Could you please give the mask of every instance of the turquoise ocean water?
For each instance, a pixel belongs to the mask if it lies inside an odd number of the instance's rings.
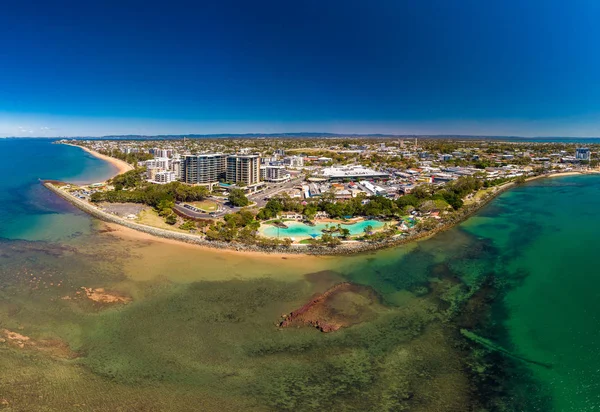
[[[265,236],[276,237],[318,237],[322,235],[322,230],[333,224],[321,223],[311,226],[298,222],[286,222],[288,229],[279,229],[274,226],[268,226],[262,230],[262,231]],[[363,234],[366,227],[370,226],[374,229],[378,229],[384,226],[384,223],[376,220],[365,220],[355,223],[342,225],[342,227],[347,228],[352,236]]]
[[[506,276],[511,283],[495,316],[504,330],[504,343],[518,354],[529,359],[549,364],[551,368],[527,365],[536,380],[540,382],[555,411],[592,411],[600,409],[600,292],[600,270],[598,266],[600,223],[600,176],[574,176],[561,178],[540,180],[506,193],[476,217],[466,222],[463,229],[479,238],[490,240],[497,253],[492,263],[500,282]],[[544,410],[540,403],[532,402],[531,410]]]
[[[0,139],[0,151],[5,154],[0,182],[0,238],[35,240],[54,240],[70,236],[83,231],[89,231],[90,220],[86,216],[53,195],[40,185],[38,179],[51,179],[78,182],[87,182],[102,181],[114,174],[115,170],[111,165],[92,156],[78,148],[63,145],[51,144],[52,140],[46,139]]]

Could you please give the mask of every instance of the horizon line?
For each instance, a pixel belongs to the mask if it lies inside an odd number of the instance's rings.
[[[113,134],[98,136],[73,135],[67,136],[0,136],[0,139],[101,139],[130,138],[186,138],[219,137],[223,138],[230,137],[275,137],[280,136],[299,137],[308,136],[317,137],[321,136],[340,137],[378,137],[401,138],[482,138],[494,139],[501,138],[524,139],[598,139],[600,136],[536,136],[530,137],[514,135],[492,135],[470,134],[397,134],[375,133],[342,133],[320,132],[289,132],[271,133],[250,132],[246,133],[217,133],[203,134],[199,133],[181,134],[157,134],[153,135],[137,134]]]

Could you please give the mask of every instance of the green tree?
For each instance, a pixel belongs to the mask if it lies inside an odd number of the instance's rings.
[[[306,218],[311,221],[315,218],[318,209],[316,205],[312,203],[309,203],[305,208],[303,213]]]
[[[231,204],[237,207],[242,207],[246,206],[250,204],[250,202],[242,189],[239,189],[235,188],[237,189],[232,189],[229,194],[228,199]]]
[[[163,198],[155,207],[156,211],[158,212],[159,216],[168,216],[172,213],[172,209],[174,205],[174,202],[170,200],[164,199]]]
[[[171,213],[165,218],[165,222],[170,225],[173,225],[177,223],[177,218],[175,214]]]
[[[186,220],[184,223],[179,226],[180,229],[188,231],[196,230],[197,227],[196,226],[195,222],[191,220]]]
[[[350,234],[350,230],[342,227],[339,232],[341,237],[345,239],[347,239],[348,238]]]
[[[131,170],[124,173],[116,176],[109,181],[115,188],[115,190],[121,190],[125,188],[133,188],[141,185],[143,181],[142,174],[144,174],[146,170],[145,168],[140,168]]]
[[[524,175],[520,175],[515,179],[515,183],[518,185],[524,184],[526,181],[526,179]]]

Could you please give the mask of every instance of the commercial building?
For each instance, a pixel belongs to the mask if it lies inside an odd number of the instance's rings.
[[[205,185],[211,188],[221,180],[225,179],[227,168],[227,154],[212,153],[210,154],[205,154],[185,155],[182,160],[182,180],[186,183],[190,184]]]
[[[226,180],[229,182],[238,183],[242,183],[248,186],[257,185],[260,181],[260,155],[231,155],[226,158]]]
[[[383,195],[387,193],[385,188],[381,187],[382,186],[375,185],[368,181],[363,181],[358,182],[366,189],[366,190],[369,194],[376,195]]]
[[[363,179],[385,179],[389,178],[389,174],[377,171],[360,166],[342,166],[338,167],[329,167],[323,169],[323,176],[331,181],[336,181]]]

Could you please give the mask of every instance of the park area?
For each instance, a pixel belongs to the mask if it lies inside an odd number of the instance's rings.
[[[203,201],[199,201],[187,202],[187,203],[205,212],[209,213],[218,211],[220,205],[216,202],[211,200],[201,200]]]

